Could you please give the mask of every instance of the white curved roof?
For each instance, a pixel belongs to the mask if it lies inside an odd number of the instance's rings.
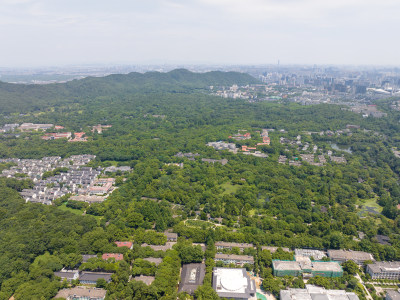
[[[229,273],[222,277],[221,278],[221,284],[224,289],[231,292],[234,292],[242,290],[247,287],[247,279],[243,277],[239,276],[236,275],[238,274],[233,273]]]

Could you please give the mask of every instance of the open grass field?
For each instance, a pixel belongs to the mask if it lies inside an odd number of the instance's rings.
[[[66,208],[66,203],[63,203],[60,207],[59,205],[59,209],[63,210],[64,211],[68,211],[74,214],[78,215],[82,215],[83,213],[83,211],[81,210],[74,209],[67,207]]]
[[[239,189],[240,185],[233,185],[229,182],[227,182],[220,185],[220,186],[226,190],[221,194],[225,195],[226,194],[230,194],[234,193]]]
[[[206,228],[210,228],[215,226],[215,225],[209,222],[201,220],[194,220],[190,219],[185,222],[185,224],[188,226],[193,227]]]
[[[371,198],[373,199],[369,199],[362,202],[361,201],[357,204],[360,206],[361,206],[360,215],[364,215],[369,212],[369,213],[378,214],[382,212],[383,208],[377,204],[377,199],[375,198]]]

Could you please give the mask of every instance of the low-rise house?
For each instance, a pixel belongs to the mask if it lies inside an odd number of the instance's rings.
[[[10,132],[15,130],[15,128],[19,127],[19,124],[5,124],[1,129],[0,127],[0,132]]]
[[[229,162],[228,161],[227,159],[222,159],[220,160],[212,159],[203,158],[201,159],[203,163],[204,162],[213,163],[213,164],[217,162],[223,164],[221,165],[225,165]]]
[[[191,153],[185,153],[179,152],[173,156],[183,158],[188,158],[188,159],[193,161],[194,159],[195,161],[195,157],[199,156],[201,154],[196,153],[194,154],[190,152]]]
[[[129,166],[119,166],[121,167],[110,166],[105,169],[105,173],[114,173],[118,171],[123,172],[127,172],[131,171],[131,167]]]
[[[111,128],[113,126],[111,125],[103,125],[100,124],[93,126],[91,131],[94,132],[96,132],[100,134],[102,133],[103,129]]]
[[[145,243],[140,246],[142,247],[149,247],[155,251],[166,251],[172,249],[172,246],[177,243],[175,242],[166,242],[166,244],[164,245],[149,245]]]
[[[254,245],[249,243],[243,243],[227,242],[219,241],[214,243],[217,250],[227,249],[231,250],[235,247],[240,249],[242,251],[245,249],[250,248],[254,249]]]
[[[190,264],[187,264],[183,265],[181,274],[181,278],[178,290],[178,292],[185,292],[191,295],[193,295],[195,290],[199,287],[198,286],[202,285],[204,280],[205,274],[205,264],[203,263],[194,263]]]
[[[79,279],[79,270],[64,270],[63,268],[63,270],[56,272],[54,272],[54,274],[56,277],[60,277],[62,281],[66,279],[69,282],[73,281],[71,280],[75,280]]]
[[[111,282],[111,279],[112,273],[91,272],[82,272],[79,279],[81,284],[96,284],[97,280],[101,278],[105,280],[107,283]]]
[[[372,279],[382,279],[399,280],[400,278],[400,261],[396,261],[392,262],[376,262],[372,264],[368,264],[366,270],[366,272],[370,275]]]
[[[167,163],[164,165],[169,166],[177,166],[175,167],[183,168],[184,167],[184,163]]]
[[[44,131],[53,127],[55,125],[51,124],[41,124],[27,123],[23,123],[18,129],[22,131],[26,131],[35,130],[35,131],[42,130]]]
[[[329,258],[332,260],[340,262],[344,262],[348,260],[351,260],[358,264],[363,264],[364,262],[369,260],[374,261],[372,254],[360,251],[344,250],[328,250],[327,253]]]
[[[237,151],[236,145],[233,143],[227,143],[221,141],[217,142],[210,142],[206,145],[212,147],[216,150],[228,150],[228,151],[236,153]]]
[[[245,264],[254,264],[254,260],[253,256],[243,255],[225,254],[217,253],[215,256],[215,261],[220,261],[228,264],[233,263],[233,264],[242,266]]]
[[[61,133],[47,133],[43,136],[42,137],[43,140],[54,140],[63,138],[67,138],[67,139],[71,137],[72,136],[71,132],[65,132]]]
[[[72,156],[63,160],[59,157],[44,157],[40,160],[24,159],[15,161],[19,166],[12,167],[8,170],[3,170],[1,176],[14,177],[16,173],[25,173],[28,177],[32,179],[35,185],[31,190],[24,190],[20,193],[26,201],[40,203],[51,204],[52,201],[68,193],[72,193],[77,191],[77,186],[81,185],[86,188],[100,173],[100,170],[94,170],[88,167],[81,170],[79,170],[80,164],[87,163],[96,156],[80,155],[77,156]],[[43,180],[41,179],[44,172],[51,171],[58,167],[65,167],[69,169],[68,172],[56,175]],[[63,186],[61,189],[61,182]]]
[[[117,261],[119,261],[123,260],[123,254],[117,253],[105,253],[102,255],[102,259],[105,260],[112,258],[113,258]]]
[[[96,258],[97,256],[98,255],[93,255],[85,254],[83,255],[82,256],[82,262],[84,263],[88,262],[88,260],[92,258]]]
[[[114,185],[115,179],[113,178],[99,178],[98,180],[97,178],[89,188],[89,193],[92,194],[98,195],[105,194],[109,193],[112,189],[113,183]]]
[[[278,163],[283,164],[285,164],[287,160],[287,157],[283,155],[280,155],[278,159]]]
[[[347,162],[346,158],[344,156],[338,157],[340,156],[330,156],[331,161],[337,163],[342,163],[346,164]]]
[[[267,250],[271,252],[271,253],[275,253],[276,252],[278,248],[280,248],[284,251],[286,252],[290,252],[290,249],[286,247],[282,247],[268,246],[261,246],[262,251],[263,250]]]
[[[165,236],[167,237],[167,241],[170,242],[177,242],[178,235],[176,234],[178,233],[168,232],[164,232]]]
[[[155,277],[153,276],[149,276],[139,275],[141,276],[137,276],[133,278],[133,280],[138,281],[140,281],[144,283],[149,286],[155,279]]]
[[[106,290],[98,288],[92,288],[80,286],[76,286],[76,287],[68,289],[63,289],[59,291],[55,297],[55,299],[62,298],[66,299],[67,300],[104,300],[106,295]]]
[[[257,146],[262,145],[270,145],[270,138],[267,136],[263,136],[263,142],[261,143],[257,143]]]
[[[91,195],[79,195],[75,196],[72,196],[68,199],[76,201],[86,202],[90,204],[95,203],[99,203],[103,202],[106,198],[105,196]]]
[[[85,142],[87,141],[87,137],[84,137],[85,133],[86,132],[75,132],[74,135],[75,137],[74,138],[69,140],[69,142]]]
[[[232,135],[234,136],[231,136],[227,137],[230,138],[240,141],[240,140],[244,140],[251,139],[251,134],[247,132],[243,134],[239,131],[237,132],[239,133]]]
[[[150,257],[148,258],[144,258],[142,259],[151,263],[153,263],[157,266],[162,262],[162,258],[158,258]]]
[[[315,260],[320,260],[325,257],[326,257],[326,255],[323,251],[311,249],[295,249],[295,255],[298,256],[305,256],[311,258],[311,257]]]
[[[256,152],[245,152],[242,154],[249,155],[250,155],[261,158],[267,158],[268,156],[268,155],[259,151],[254,151]],[[249,147],[248,149],[250,149]]]

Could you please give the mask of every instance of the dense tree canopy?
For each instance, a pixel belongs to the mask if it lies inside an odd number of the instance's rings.
[[[242,100],[218,98],[207,95],[208,85],[254,84],[254,79],[245,74],[221,73],[193,74],[182,69],[165,74],[158,73],[118,75],[46,86],[24,86],[0,83],[0,124],[16,122],[50,123],[64,126],[66,131],[85,131],[89,142],[71,143],[65,139],[44,141],[41,132],[19,132],[0,135],[0,158],[39,158],[56,155],[64,158],[78,154],[94,154],[97,158],[88,165],[94,167],[131,166],[131,173],[115,173],[118,189],[103,202],[89,205],[63,198],[51,206],[25,203],[17,192],[33,186],[33,181],[25,178],[0,178],[0,299],[26,299],[28,293],[46,299],[52,298],[62,285],[52,272],[63,267],[71,268],[79,265],[84,254],[123,253],[124,260],[117,263],[94,258],[80,265],[80,270],[99,270],[113,272],[112,283],[97,283],[108,289],[107,299],[176,299],[180,268],[183,263],[207,261],[206,283],[195,292],[197,299],[218,299],[211,288],[211,270],[214,265],[215,241],[227,241],[294,248],[303,247],[364,250],[372,253],[377,260],[400,260],[399,221],[400,188],[398,182],[400,171],[400,159],[395,156],[392,148],[400,147],[400,113],[390,110],[389,102],[382,101],[379,106],[388,112],[388,117],[380,119],[366,118],[332,105],[303,106],[291,103],[249,103]],[[243,252],[256,258],[254,269],[263,279],[263,287],[276,294],[283,286],[302,287],[300,278],[273,278],[271,270],[272,259],[292,259],[293,254],[279,249],[274,253],[259,248]],[[316,155],[325,155],[329,151],[346,159],[346,165],[328,161],[321,167],[302,161],[301,154],[308,153],[301,148],[280,142],[280,138],[295,139],[299,134],[303,142],[317,146]],[[205,144],[220,140],[235,143],[237,147],[244,145],[253,146],[262,141],[260,130],[270,128],[271,145],[258,148],[267,158],[215,150]],[[352,276],[357,270],[350,264],[345,264],[346,277],[328,282],[325,278],[314,278],[309,282],[330,288],[359,289]],[[158,251],[140,245],[164,245],[167,240],[163,232],[172,228],[180,237],[179,242],[168,252]],[[149,287],[141,282],[129,281],[130,276],[155,275],[155,281]],[[247,130],[253,138],[247,141],[239,141],[229,138],[239,130]],[[348,124],[359,125],[346,133],[308,134],[303,131],[344,131]],[[277,163],[280,155],[302,162],[301,167]],[[133,250],[119,248],[113,243],[118,240],[134,242]],[[113,125],[101,134],[90,130],[96,123]],[[159,267],[143,259],[150,257],[164,258]],[[378,243],[376,235],[387,235],[391,245]],[[351,149],[352,154],[332,148],[332,144],[342,145]],[[210,163],[203,158],[228,160],[228,164]],[[199,154],[190,158],[177,156],[177,152]],[[206,253],[191,242],[208,244]],[[0,163],[0,171],[10,167],[12,163]],[[66,170],[57,169],[43,175],[50,176]],[[234,249],[228,253],[238,254],[240,249]]]

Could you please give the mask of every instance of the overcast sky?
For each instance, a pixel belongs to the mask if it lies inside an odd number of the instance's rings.
[[[155,63],[210,64],[260,64],[277,63],[278,58],[282,64],[352,64],[375,65],[399,65],[400,41],[400,0],[395,0],[0,0],[0,66],[58,66],[72,64],[112,64],[116,63],[147,64]]]

